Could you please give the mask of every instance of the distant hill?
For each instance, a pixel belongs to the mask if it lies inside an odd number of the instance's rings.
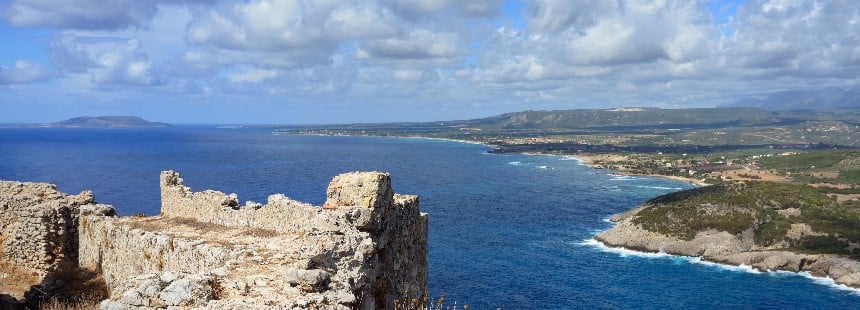
[[[508,113],[481,119],[464,121],[464,123],[486,129],[505,129],[510,130],[521,129],[547,130],[590,129],[622,130],[638,127],[665,128],[741,126],[755,124],[773,124],[782,120],[766,110],[751,108],[735,107],[730,108],[670,109],[648,108],[624,108],[579,110],[531,111]]]
[[[140,127],[166,127],[173,126],[167,123],[155,122],[151,122],[135,116],[106,116],[90,117],[86,116],[84,117],[77,117],[66,120],[60,122],[45,124],[44,127],[88,128],[117,128]]]
[[[754,99],[750,98],[740,100],[726,106],[741,107],[757,107],[772,110],[830,110],[853,109],[860,109],[860,88],[856,88],[847,90],[838,88],[825,88],[827,89],[809,91],[795,90],[775,92],[762,99]]]

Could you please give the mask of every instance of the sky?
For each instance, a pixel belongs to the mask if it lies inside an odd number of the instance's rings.
[[[533,0],[311,0],[297,1],[254,0],[236,1],[202,0],[0,0],[0,123],[36,123],[57,121],[77,116],[136,115],[150,120],[175,123],[236,124],[311,124],[469,119],[516,111],[647,106],[666,108],[711,107],[751,98],[760,98],[775,91],[858,87],[860,72],[860,0],[778,0],[720,1],[690,0]]]

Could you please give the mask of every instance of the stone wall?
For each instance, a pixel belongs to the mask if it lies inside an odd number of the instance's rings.
[[[231,258],[239,256],[240,251],[231,251],[227,248],[209,245],[193,239],[174,237],[160,232],[132,228],[127,221],[112,217],[89,216],[82,218],[80,240],[80,266],[101,271],[108,288],[112,288],[132,277],[153,272],[172,270],[188,273],[206,272],[222,266]]]
[[[149,218],[84,217],[81,221],[80,262],[82,266],[101,270],[111,292],[111,299],[102,304],[107,308],[126,308],[134,306],[159,307],[166,302],[158,293],[148,297],[141,295],[140,287],[156,287],[154,279],[165,273],[187,274],[189,279],[209,279],[201,287],[209,287],[208,300],[192,299],[184,307],[232,308],[309,308],[393,308],[393,300],[419,297],[426,292],[427,270],[427,215],[420,212],[418,197],[394,194],[388,174],[377,172],[360,172],[338,175],[328,187],[326,205],[319,207],[297,202],[279,194],[270,196],[266,205],[250,203],[241,206],[237,196],[214,191],[193,192],[176,172],[166,171],[161,174],[162,211],[160,216]],[[163,291],[169,286],[165,281],[159,289]]]
[[[297,233],[302,230],[314,229],[326,231],[334,231],[339,229],[336,225],[343,221],[341,212],[322,212],[321,208],[287,198],[282,194],[269,195],[267,205],[249,203],[241,207],[236,193],[228,195],[218,191],[208,190],[200,192],[194,192],[188,187],[184,185],[183,180],[177,172],[171,171],[163,171],[160,180],[162,204],[161,215],[167,217],[178,217],[194,219],[203,222],[226,226],[243,227],[251,227],[271,230],[283,233]]]
[[[44,183],[27,183],[8,181],[0,181],[0,261],[9,266],[44,277],[56,269],[62,261],[76,262],[78,250],[77,235],[80,206],[94,203],[93,194],[87,190],[77,195],[67,195],[56,190],[55,185]]]

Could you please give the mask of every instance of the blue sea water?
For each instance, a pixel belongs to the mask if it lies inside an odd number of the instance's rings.
[[[602,248],[587,240],[612,225],[605,220],[654,196],[691,187],[686,183],[659,178],[625,177],[583,166],[578,161],[556,156],[491,155],[487,146],[432,139],[358,137],[278,136],[265,129],[226,129],[191,126],[153,129],[0,129],[0,179],[56,183],[61,191],[74,194],[84,189],[93,190],[99,202],[114,204],[123,216],[137,213],[158,214],[159,206],[158,178],[160,170],[176,169],[194,190],[212,189],[238,193],[241,200],[264,202],[268,194],[277,193],[318,205],[324,203],[326,186],[333,175],[354,170],[377,170],[390,172],[396,192],[421,195],[421,209],[430,214],[429,241],[429,285],[433,296],[445,292],[448,301],[469,304],[472,309],[614,309],[618,308],[773,309],[851,309],[860,306],[860,294],[799,276],[782,273],[758,273],[664,255],[645,255]]]

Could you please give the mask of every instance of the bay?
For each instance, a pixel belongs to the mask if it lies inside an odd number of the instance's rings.
[[[691,187],[687,183],[659,178],[616,176],[609,171],[592,169],[568,158],[555,156],[491,155],[487,146],[432,139],[365,137],[276,136],[268,129],[224,129],[211,126],[183,126],[171,128],[128,129],[0,128],[0,179],[56,183],[61,191],[73,194],[85,189],[93,190],[98,201],[115,205],[123,216],[139,213],[157,214],[160,207],[158,177],[161,170],[178,170],[193,190],[213,189],[239,195],[240,200],[264,202],[269,194],[278,193],[317,205],[324,203],[326,185],[335,174],[358,170],[389,171],[397,193],[420,195],[422,210],[430,214],[429,241],[429,284],[432,297],[444,292],[449,302],[468,303],[474,309],[539,309],[688,308],[711,309],[738,308],[781,308],[848,309],[860,304],[860,294],[798,276],[781,273],[756,273],[664,255],[647,255],[607,250],[588,242],[596,233],[612,226],[604,220],[613,214],[624,211],[654,196]]]

